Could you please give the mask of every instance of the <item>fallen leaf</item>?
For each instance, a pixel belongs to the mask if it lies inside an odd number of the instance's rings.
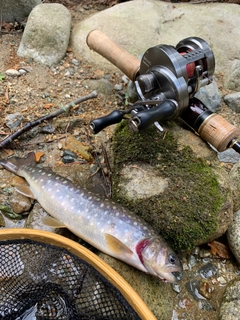
[[[50,109],[48,108],[52,107],[53,104],[51,103],[47,103],[49,104],[46,104],[42,107],[45,109]]]
[[[68,137],[63,147],[64,149],[68,149],[75,153],[83,158],[88,161],[93,161],[93,158],[89,151],[91,150],[91,148],[90,146],[86,146],[82,143],[72,136],[68,136]]]
[[[37,151],[39,152],[35,152],[36,162],[39,163],[41,158],[42,157],[46,154],[45,153],[41,151]]]
[[[211,247],[211,252],[215,257],[216,255],[224,259],[230,259],[231,257],[230,249],[225,245],[224,244],[217,241],[213,241],[207,244]]]

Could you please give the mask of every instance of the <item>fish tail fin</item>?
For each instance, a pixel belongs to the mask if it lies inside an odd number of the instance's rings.
[[[22,167],[29,165],[29,164],[36,163],[36,157],[34,152],[30,152],[23,158],[14,157],[7,159],[0,159],[0,163],[4,168],[13,173],[18,174]]]

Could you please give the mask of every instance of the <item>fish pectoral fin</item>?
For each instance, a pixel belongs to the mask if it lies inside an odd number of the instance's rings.
[[[66,228],[66,227],[62,222],[55,218],[48,216],[46,218],[45,216],[42,220],[43,223],[47,226],[53,227],[56,228]]]
[[[117,254],[123,255],[132,255],[133,253],[127,246],[115,237],[109,234],[105,234],[105,237],[108,248],[112,251]]]
[[[17,186],[15,187],[16,191],[25,196],[30,198],[35,199],[35,198],[29,186],[25,185],[20,185],[22,186]]]

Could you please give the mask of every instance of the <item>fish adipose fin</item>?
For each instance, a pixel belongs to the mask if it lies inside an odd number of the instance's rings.
[[[47,226],[53,227],[56,228],[66,228],[66,227],[62,222],[55,218],[48,216],[46,218],[45,216],[42,220],[43,223]]]
[[[35,199],[35,198],[29,186],[25,185],[20,185],[22,186],[17,186],[15,187],[16,191],[25,196],[30,198]]]
[[[132,255],[133,253],[126,245],[119,240],[113,236],[109,234],[105,234],[105,237],[108,248],[112,251],[117,254]]]

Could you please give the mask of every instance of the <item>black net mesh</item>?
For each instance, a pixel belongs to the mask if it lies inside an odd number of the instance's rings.
[[[0,318],[5,320],[9,319],[13,320],[28,319],[57,319],[61,320],[74,319],[112,319],[116,320],[125,319],[140,319],[121,293],[96,270],[90,265],[68,251],[58,247],[30,240],[13,240],[9,241],[0,241]]]

